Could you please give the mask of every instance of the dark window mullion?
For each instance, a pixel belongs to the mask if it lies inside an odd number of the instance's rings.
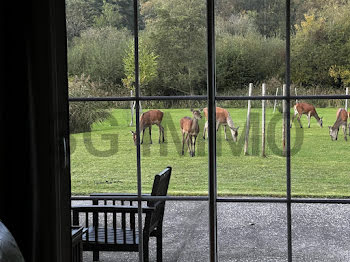
[[[207,65],[208,73],[207,71],[208,112],[208,175],[209,213],[209,233],[210,255],[210,261],[215,262],[218,260],[217,249],[217,203],[216,199],[217,195],[216,151],[216,94],[215,57],[215,31],[214,8],[214,0],[207,0]]]
[[[140,138],[140,128],[139,121],[140,109],[139,105],[140,101],[139,99],[140,97],[139,74],[139,54],[138,21],[138,0],[133,0],[134,16],[134,53],[135,75],[135,97],[136,119],[137,146],[136,148],[137,150],[137,184],[138,206],[138,218],[139,240],[139,261],[142,262],[143,260],[143,232],[142,227],[143,229],[142,222],[142,202],[141,198],[142,193],[141,168],[141,161]]]
[[[286,190],[287,204],[287,222],[288,256],[288,261],[291,262],[292,260],[292,228],[291,205],[291,160],[290,147],[291,149],[290,142],[290,126],[289,128],[290,122],[290,87],[290,0],[286,0],[286,120],[285,124],[286,136],[287,141],[286,142],[286,182],[287,186]]]

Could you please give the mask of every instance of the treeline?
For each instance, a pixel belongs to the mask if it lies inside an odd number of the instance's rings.
[[[206,94],[206,2],[202,0],[141,0],[139,19],[140,88],[143,95],[197,95]],[[216,2],[216,61],[217,89],[219,94],[231,95],[240,94],[250,82],[257,85],[263,82],[277,82],[279,86],[285,81],[285,2],[278,0],[221,0]],[[129,95],[134,86],[133,11],[133,0],[66,0],[68,48],[68,65],[70,84],[77,78],[88,77],[93,86],[98,86],[99,92],[105,95]],[[339,89],[350,84],[350,0],[293,0],[291,8],[291,75],[293,84],[304,89]],[[77,81],[69,86],[75,86],[70,92],[70,96],[93,96],[98,91],[84,88],[76,89]]]

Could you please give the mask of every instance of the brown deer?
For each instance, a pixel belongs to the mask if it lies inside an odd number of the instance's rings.
[[[142,137],[141,144],[143,143],[143,139],[145,130],[147,128],[149,128],[150,140],[150,144],[152,144],[151,131],[152,125],[157,125],[159,128],[159,143],[161,143],[161,135],[162,137],[162,142],[164,142],[164,129],[161,124],[163,117],[164,113],[162,111],[158,110],[150,110],[150,111],[143,113],[140,117],[139,125],[140,127],[140,133],[142,130]],[[134,143],[136,146],[137,140],[137,135],[136,131],[131,131],[131,132],[133,136]]]
[[[217,132],[221,124],[222,125],[224,126],[225,139],[227,140],[226,130],[226,126],[229,126],[234,143],[235,142],[237,142],[238,132],[239,126],[235,127],[231,117],[228,111],[225,109],[218,107],[216,107],[216,130]],[[206,134],[208,127],[208,112],[207,108],[204,108],[203,110],[205,117],[207,120],[204,127],[203,135],[203,139],[205,139]]]
[[[199,127],[198,120],[202,118],[201,114],[201,110],[192,110],[191,108],[191,110],[193,114],[193,119],[189,117],[184,117],[180,120],[180,124],[182,135],[182,155],[184,155],[184,148],[185,138],[189,151],[190,151],[190,155],[191,157],[195,156],[195,147],[196,141],[199,131]]]
[[[347,142],[347,130],[346,132],[347,126],[347,120],[349,116],[349,114],[345,109],[341,108],[339,109],[338,110],[336,116],[336,120],[333,126],[329,126],[329,133],[332,141],[337,140],[338,136],[339,128],[341,125],[343,130],[344,136],[344,138]],[[349,124],[349,129],[350,129],[350,125]],[[350,134],[350,130],[349,131],[349,136]]]
[[[297,119],[299,123],[301,128],[302,128],[302,125],[300,119],[302,115],[302,114],[306,114],[308,118],[308,128],[310,128],[310,122],[311,116],[315,117],[315,118],[320,126],[321,128],[323,125],[322,117],[319,117],[314,106],[310,104],[306,103],[297,103],[294,107],[294,114],[291,121],[290,126],[291,128],[292,126],[292,122],[293,122],[296,115],[298,115]]]

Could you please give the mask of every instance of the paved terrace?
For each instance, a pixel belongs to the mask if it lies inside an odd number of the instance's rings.
[[[287,261],[287,237],[286,204],[264,203],[218,203],[218,237],[219,261],[226,262],[232,262],[236,261],[243,262]],[[350,205],[326,204],[292,204],[293,252],[293,261],[302,262],[333,262],[350,261]],[[208,202],[191,202],[167,201],[164,221],[163,248],[163,262],[200,262],[209,260],[208,227]],[[100,252],[100,261],[109,262],[121,261],[125,262],[138,261],[138,253],[110,252]],[[155,261],[155,241],[150,240],[150,261]],[[84,262],[92,262],[92,252],[84,252]]]

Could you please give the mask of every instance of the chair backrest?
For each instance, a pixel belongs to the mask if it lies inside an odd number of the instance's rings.
[[[164,213],[165,204],[165,200],[157,200],[153,201],[148,201],[147,204],[150,207],[156,207],[155,211],[150,214],[151,215],[146,214],[145,224],[145,228],[144,226],[145,232],[147,229],[149,234],[160,226],[162,225]],[[160,173],[155,176],[151,194],[151,196],[166,196],[167,194],[170,179],[171,173],[171,167],[168,167],[165,169]]]

